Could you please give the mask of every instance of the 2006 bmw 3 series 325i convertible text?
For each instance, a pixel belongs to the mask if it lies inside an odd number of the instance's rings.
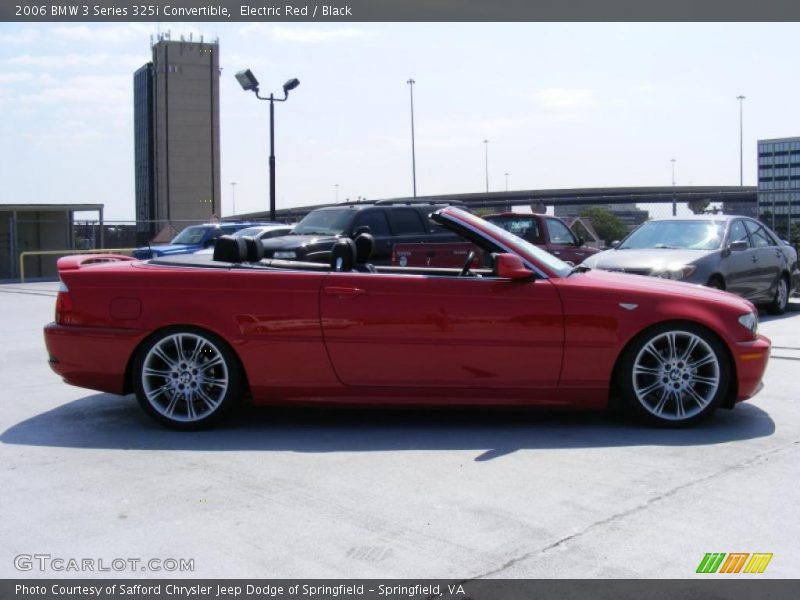
[[[446,207],[430,215],[437,224],[458,233],[481,250],[470,253],[461,269],[374,266],[369,263],[372,239],[365,230],[354,240],[342,238],[332,247],[330,264],[263,259],[263,246],[249,238],[220,238],[213,256],[190,256],[139,261],[115,255],[66,257],[58,261],[61,283],[54,322],[44,328],[52,368],[70,384],[118,394],[135,393],[145,411],[162,423],[182,430],[204,426],[224,415],[245,396],[257,405],[300,402],[345,405],[414,406],[477,405],[599,409],[618,404],[630,413],[660,425],[677,426],[694,423],[720,407],[730,408],[758,392],[769,355],[770,341],[757,333],[757,313],[752,304],[729,293],[678,282],[573,267],[498,227],[458,208]]]

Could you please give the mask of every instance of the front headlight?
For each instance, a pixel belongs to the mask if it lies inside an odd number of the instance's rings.
[[[666,267],[655,269],[650,274],[654,276],[667,279],[680,280],[684,279],[692,275],[696,271],[697,267],[693,265],[670,265]]]
[[[296,258],[296,252],[292,251],[278,251],[273,254],[273,258],[278,259],[292,259]]]
[[[757,334],[758,324],[758,318],[756,313],[751,312],[746,314],[739,316],[738,319],[738,323],[750,331],[754,338]]]

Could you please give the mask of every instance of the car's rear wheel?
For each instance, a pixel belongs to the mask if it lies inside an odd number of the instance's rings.
[[[241,394],[241,368],[237,359],[226,343],[216,335],[194,328],[178,328],[163,331],[150,338],[140,349],[135,359],[133,373],[136,396],[145,411],[159,422],[175,429],[196,429],[204,427],[216,421],[235,404]]]
[[[781,275],[777,282],[775,295],[772,302],[768,305],[767,310],[770,314],[777,315],[781,315],[785,313],[788,307],[789,293],[789,286],[787,277]]]
[[[656,425],[674,427],[690,425],[706,417],[716,409],[726,394],[730,375],[729,359],[721,342],[705,329],[688,323],[675,323],[655,327],[638,336],[625,350],[618,373],[623,402],[629,413]]]

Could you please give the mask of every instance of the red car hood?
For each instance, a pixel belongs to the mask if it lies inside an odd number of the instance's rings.
[[[740,297],[730,293],[698,285],[648,276],[618,273],[599,270],[592,270],[579,275],[572,275],[568,278],[585,277],[589,281],[607,289],[617,288],[621,292],[626,291],[644,295],[667,295],[689,299],[718,303],[743,312],[754,310],[752,303]]]

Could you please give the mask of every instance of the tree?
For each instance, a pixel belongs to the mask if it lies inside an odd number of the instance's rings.
[[[695,215],[703,214],[710,203],[710,199],[701,199],[697,200],[692,200],[688,202],[688,207]]]
[[[612,241],[622,239],[625,235],[627,231],[624,223],[615,215],[611,212],[603,208],[597,207],[589,207],[581,211],[581,216],[588,218],[598,235],[608,247]]]

